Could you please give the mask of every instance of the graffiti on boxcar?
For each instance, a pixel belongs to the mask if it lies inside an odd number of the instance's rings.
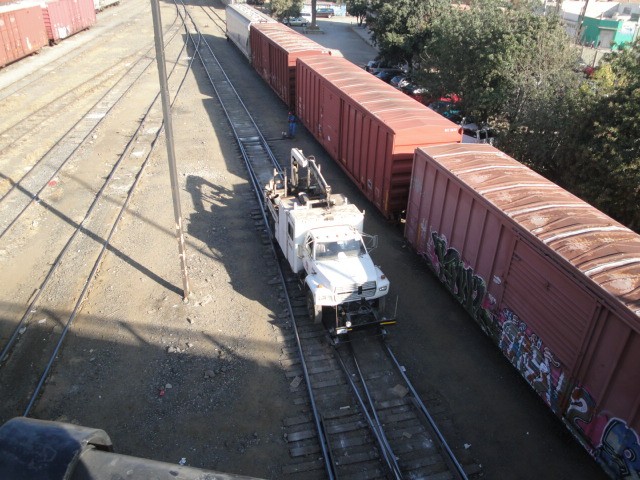
[[[550,349],[544,345],[541,339],[513,312],[504,308],[500,313],[498,319],[502,332],[498,343],[503,353],[555,413],[560,414],[560,402],[565,386],[565,375],[561,364],[554,356]]]
[[[475,274],[473,268],[465,263],[457,250],[449,247],[445,236],[432,231],[427,245],[427,258],[438,277],[452,293],[455,297],[476,320],[487,334],[492,335],[492,315],[486,307],[488,301],[487,296],[487,284],[481,276]]]
[[[570,402],[565,415],[567,420],[576,433],[592,447],[591,452],[595,459],[604,466],[605,470],[610,471],[614,478],[625,479],[637,479],[640,475],[640,446],[637,433],[627,425],[624,421],[617,418],[611,418],[603,413],[596,415],[596,401],[584,386],[576,386],[571,394]]]
[[[566,405],[569,385],[562,364],[531,328],[512,311],[505,308],[498,312],[497,302],[487,290],[487,283],[480,275],[476,274],[471,266],[465,263],[460,252],[448,245],[447,237],[432,230],[423,254],[438,277],[480,325],[487,334],[497,342],[502,352],[554,412],[565,417],[575,434],[591,447],[591,454],[615,479],[640,479],[640,444],[638,434],[622,420],[603,414],[596,415],[596,403],[586,388],[579,386],[574,388]]]
[[[576,386],[571,393],[569,405],[565,414],[566,419],[572,427],[579,430],[584,433],[586,437],[590,439],[591,445],[595,444],[594,440],[601,435],[602,429],[598,432],[592,435],[593,424],[593,420],[595,413],[595,409],[596,405],[595,401],[589,392],[583,386]]]
[[[605,470],[610,470],[616,478],[623,479],[635,479],[639,478],[640,472],[640,445],[638,440],[638,436],[634,430],[628,427],[624,421],[616,418],[612,418],[605,427],[602,436],[601,444],[596,450],[594,455],[597,461],[605,467]]]

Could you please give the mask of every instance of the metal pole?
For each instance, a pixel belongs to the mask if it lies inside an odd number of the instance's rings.
[[[583,22],[587,11],[589,0],[585,0],[585,2],[581,10],[580,14],[578,18],[576,29],[576,34],[575,43],[580,45],[581,41],[583,32],[582,25]]]
[[[175,153],[171,117],[171,111],[165,60],[161,18],[159,4],[158,0],[151,0],[151,6],[153,19],[156,55],[158,70],[163,113],[165,134],[171,184],[176,233],[181,264],[183,284],[183,297],[186,301],[190,293],[190,289],[187,268],[185,245],[182,223],[182,218],[180,204],[178,180],[175,157]]]

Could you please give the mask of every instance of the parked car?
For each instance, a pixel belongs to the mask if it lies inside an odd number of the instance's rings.
[[[330,18],[334,16],[335,14],[333,9],[331,8],[318,8],[316,11],[316,17],[319,18]]]
[[[408,78],[403,74],[402,74],[392,77],[389,83],[395,88],[399,89],[403,86],[409,82]]]
[[[290,26],[298,26],[305,27],[308,25],[308,21],[306,18],[302,17],[286,17],[283,21],[284,24]]]
[[[389,70],[385,70],[378,72],[375,76],[382,80],[386,83],[390,83],[391,80],[395,77],[402,73],[402,71],[400,70],[395,69],[391,69]]]
[[[404,93],[413,98],[419,102],[423,103],[425,99],[427,93],[427,89],[419,86],[409,81],[402,85],[399,89]]]
[[[395,71],[401,70],[397,66],[391,65],[379,60],[371,60],[363,67],[366,71],[375,75],[381,72],[390,70]]]

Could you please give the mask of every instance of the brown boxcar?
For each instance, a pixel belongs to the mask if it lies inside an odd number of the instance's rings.
[[[405,235],[419,254],[423,255],[439,278],[469,312],[546,403],[564,422],[609,474],[616,478],[635,478],[640,470],[640,412],[640,236],[610,218],[601,212],[491,146],[457,144],[416,149]]]
[[[251,64],[276,93],[291,109],[295,109],[295,71],[297,58],[312,55],[330,55],[331,51],[284,25],[277,23],[252,23],[250,29]]]
[[[406,209],[415,147],[443,143],[461,142],[460,127],[343,58],[314,56],[298,59],[296,78],[297,84],[297,114],[301,121],[364,193],[387,218],[396,218]]]
[[[42,11],[38,3],[26,3],[0,5],[0,67],[4,66],[31,54],[37,51],[48,43],[47,36],[43,22]]]
[[[93,0],[46,0],[42,4],[43,19],[49,40],[52,44],[93,26],[96,22],[96,15]]]

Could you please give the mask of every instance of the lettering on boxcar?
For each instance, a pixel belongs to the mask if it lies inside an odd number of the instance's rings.
[[[559,401],[565,388],[565,375],[561,364],[554,356],[550,349],[544,345],[540,338],[513,312],[507,309],[503,309],[498,317],[498,321],[501,326],[502,334],[498,344],[503,353],[555,413],[561,415]]]
[[[481,326],[488,335],[493,336],[494,327],[491,313],[488,307],[493,301],[487,293],[487,286],[485,280],[480,276],[475,274],[473,268],[464,262],[461,255],[456,249],[448,247],[447,240],[445,236],[432,231],[428,242],[426,256],[433,269],[440,279],[456,298]]]

